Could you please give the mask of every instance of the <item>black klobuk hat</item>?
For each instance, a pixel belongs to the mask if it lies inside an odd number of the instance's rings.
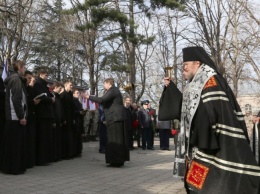
[[[192,61],[199,61],[209,66],[215,70],[218,73],[216,66],[212,60],[204,49],[204,48],[197,46],[193,47],[187,47],[183,49],[183,62]]]

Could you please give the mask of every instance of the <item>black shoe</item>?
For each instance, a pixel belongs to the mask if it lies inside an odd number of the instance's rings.
[[[154,150],[154,148],[146,148],[149,150]]]
[[[90,140],[86,138],[83,138],[82,142],[90,142]]]
[[[95,136],[90,136],[90,141],[98,141]]]
[[[108,165],[106,166],[108,167],[120,167],[124,166],[124,163],[112,163]]]
[[[105,150],[99,150],[99,153],[105,154]]]
[[[142,148],[142,150],[146,150],[146,148]]]

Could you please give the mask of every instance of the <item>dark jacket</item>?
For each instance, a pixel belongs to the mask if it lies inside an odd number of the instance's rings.
[[[127,130],[131,130],[132,128],[132,124],[133,120],[132,115],[132,107],[131,106],[129,107],[125,107],[126,117],[125,125],[127,128]]]
[[[56,124],[60,124],[64,122],[64,111],[60,96],[60,94],[53,92],[53,94],[55,97],[55,102],[53,103],[53,107],[55,119]]]
[[[83,111],[82,105],[79,100],[78,98],[73,97],[74,107],[74,113],[75,125],[78,130],[79,130],[82,134],[84,130],[83,125],[83,115],[80,114],[81,111]]]
[[[139,112],[138,110],[138,116],[139,126],[142,127],[146,128],[151,127],[151,116],[150,116],[148,111],[150,110],[146,109],[146,110],[142,108],[142,110],[141,108]]]
[[[82,105],[79,100],[78,98],[73,97],[74,107],[75,107],[74,112],[75,116],[81,116],[80,113],[80,111],[83,111]]]
[[[39,77],[38,77],[33,88],[33,90],[36,97],[38,95],[46,92],[47,96],[43,98],[42,97],[40,103],[36,105],[35,109],[36,111],[36,118],[39,119],[43,119],[41,118],[48,119],[53,119],[53,123],[54,122],[54,118],[53,103],[52,99],[53,95],[50,92],[46,81]]]
[[[35,119],[34,115],[35,117],[35,107],[36,105],[34,104],[34,100],[33,100],[35,96],[34,93],[33,88],[30,86],[28,86],[26,87],[27,91],[27,96],[28,112],[28,121],[34,120]]]
[[[74,105],[72,92],[70,92],[64,91],[64,92],[60,94],[62,104],[64,111],[64,118],[66,122],[66,126],[67,125],[69,126],[73,124],[74,117],[74,113],[75,105]]]
[[[102,103],[104,108],[104,112],[106,117],[106,124],[108,125],[118,121],[124,121],[126,118],[125,108],[124,108],[122,95],[120,91],[117,87],[113,86],[109,89],[108,89],[106,93],[101,97],[90,96],[89,99],[90,100],[98,103]]]
[[[1,119],[5,119],[5,95],[6,95],[4,83],[1,77],[0,78],[0,117]]]
[[[105,121],[105,117],[103,105],[101,104],[98,105],[99,117],[99,122],[104,122]]]
[[[25,86],[26,81],[25,79],[21,77],[18,73],[13,73],[12,75],[5,79],[4,84],[5,82],[6,88],[5,108],[6,114],[6,119],[9,120],[20,120],[27,117],[27,112],[26,85]]]

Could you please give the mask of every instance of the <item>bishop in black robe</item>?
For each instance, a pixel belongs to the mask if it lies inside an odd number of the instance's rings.
[[[181,119],[181,129],[179,139],[180,151],[187,159],[187,164],[185,179],[186,188],[188,193],[203,193],[207,194],[212,193],[234,193],[238,194],[251,193],[259,194],[260,184],[260,169],[250,148],[245,122],[240,108],[233,93],[227,83],[221,75],[219,75],[213,62],[209,58],[204,50],[199,47],[191,50],[194,55],[183,61],[199,61],[203,63],[195,75],[186,86],[183,95],[172,81],[164,90],[160,100],[159,115],[160,120]],[[196,51],[204,53],[201,57]]]

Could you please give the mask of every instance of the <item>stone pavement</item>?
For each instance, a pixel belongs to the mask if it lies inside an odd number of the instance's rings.
[[[174,153],[173,151],[160,151],[158,144],[158,138],[156,138],[154,151],[138,149],[130,151],[130,161],[125,163],[125,166],[120,168],[106,167],[104,154],[98,153],[98,142],[90,142],[84,143],[84,147],[82,157],[74,159],[62,161],[45,166],[36,166],[27,170],[25,174],[21,175],[7,175],[0,173],[0,194],[84,194],[150,194],[158,193],[167,194],[184,194],[186,193],[183,187],[183,182],[179,179],[172,176],[173,157]]]

